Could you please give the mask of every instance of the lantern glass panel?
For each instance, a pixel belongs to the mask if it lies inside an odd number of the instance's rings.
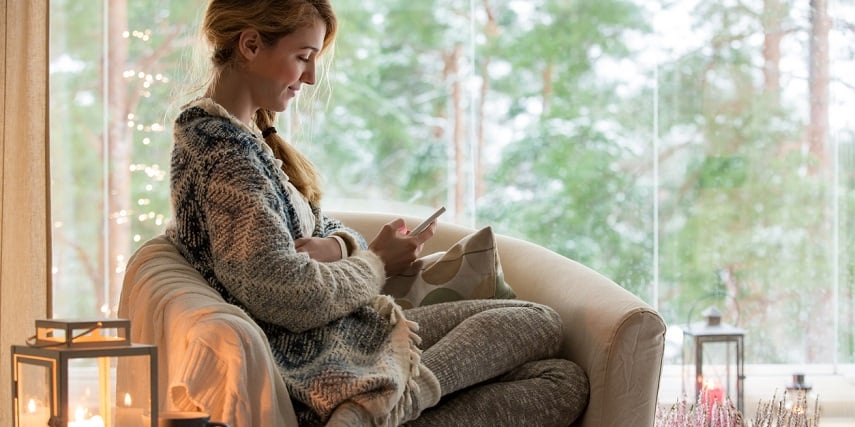
[[[732,402],[737,402],[737,370],[736,366],[737,358],[737,347],[735,342],[703,342],[702,347],[702,371],[696,389],[700,391],[708,391],[712,398],[728,396]]]
[[[18,415],[18,422],[16,427],[42,427],[48,425],[51,415],[50,409],[52,405],[51,387],[54,382],[52,364],[48,361],[20,358],[16,360],[15,373],[17,378],[15,394],[18,398],[14,401],[16,405],[14,409]]]
[[[143,417],[151,414],[149,356],[123,356],[121,357],[107,357],[72,359],[68,362],[68,399],[66,411],[70,422],[85,425],[139,427],[143,425]]]
[[[118,375],[115,392],[111,394],[115,399],[115,412],[112,414],[115,426],[141,427],[144,425],[148,427],[152,410],[152,384],[150,368],[150,359],[146,356],[129,356],[121,358],[118,362]]]

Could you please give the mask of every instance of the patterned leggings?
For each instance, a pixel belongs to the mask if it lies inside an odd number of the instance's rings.
[[[419,323],[423,350],[422,361],[436,376],[440,384],[443,397],[437,406],[424,411],[418,419],[409,422],[407,426],[567,426],[581,414],[587,402],[588,382],[581,368],[569,361],[554,358],[559,348],[561,337],[561,320],[550,307],[518,300],[468,300],[409,309],[405,313],[407,318]]]

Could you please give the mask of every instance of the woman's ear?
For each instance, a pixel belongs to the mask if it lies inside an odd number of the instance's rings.
[[[253,29],[246,29],[241,32],[238,42],[238,49],[243,59],[248,60],[253,59],[259,50],[261,43],[261,37],[257,30]]]

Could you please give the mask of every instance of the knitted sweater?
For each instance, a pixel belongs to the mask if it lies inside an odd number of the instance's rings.
[[[198,272],[228,301],[244,309],[265,332],[300,419],[305,425],[326,422],[337,406],[347,401],[361,405],[376,425],[393,425],[406,420],[437,401],[439,392],[435,378],[419,361],[417,328],[388,297],[378,295],[385,278],[383,263],[373,252],[365,250],[365,239],[314,207],[315,223],[313,237],[325,237],[334,234],[345,238],[352,255],[332,263],[318,262],[295,250],[294,240],[303,236],[284,173],[260,136],[210,99],[201,98],[185,106],[175,123],[170,182],[175,219],[165,233]]]

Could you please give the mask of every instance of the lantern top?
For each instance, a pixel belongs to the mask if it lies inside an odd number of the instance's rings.
[[[68,348],[81,347],[126,346],[130,346],[130,321],[126,319],[67,320],[63,319],[47,319],[45,320],[36,320],[36,329],[35,346],[39,347],[56,346],[63,346]]]
[[[702,314],[707,320],[707,326],[717,326],[721,324],[722,315],[716,306],[711,306],[705,310]]]
[[[722,322],[722,315],[717,307],[712,306],[703,311],[702,313],[706,320],[702,322],[697,322],[689,324],[684,330],[684,334],[697,337],[702,337],[706,336],[713,337],[744,336],[745,330],[733,326]]]
[[[794,373],[793,376],[793,383],[786,387],[788,391],[799,390],[811,391],[812,387],[810,384],[805,383],[805,373]]]

